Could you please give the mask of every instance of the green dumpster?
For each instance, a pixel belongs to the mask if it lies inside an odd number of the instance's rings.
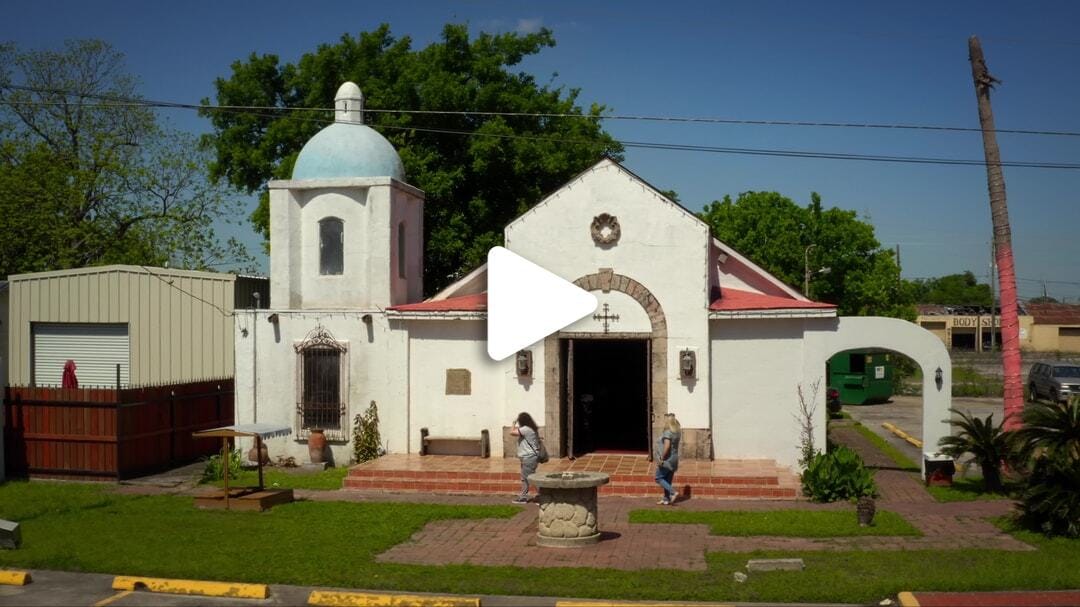
[[[893,363],[891,353],[883,350],[861,350],[838,353],[828,361],[826,370],[830,388],[838,389],[840,401],[844,404],[857,405],[886,401],[892,396]]]

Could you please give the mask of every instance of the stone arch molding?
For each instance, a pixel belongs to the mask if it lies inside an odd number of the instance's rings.
[[[949,423],[951,400],[951,359],[943,342],[932,333],[913,323],[895,318],[875,317],[841,317],[836,319],[835,331],[823,332],[820,348],[816,348],[817,355],[808,357],[807,377],[819,377],[830,357],[840,352],[868,348],[881,348],[891,350],[907,356],[916,362],[922,370],[923,380],[922,434],[924,451],[935,452],[939,440],[950,433]],[[942,382],[939,390],[935,375],[940,367],[942,374]]]
[[[598,272],[581,277],[574,281],[575,285],[587,291],[598,290],[602,292],[619,291],[631,297],[645,310],[651,324],[650,351],[650,360],[651,376],[650,395],[652,406],[652,432],[649,437],[650,447],[653,439],[662,431],[660,427],[668,411],[667,373],[667,329],[666,318],[661,304],[648,288],[634,279],[614,272],[612,268],[600,268]],[[686,441],[696,446],[697,440]],[[685,451],[692,450],[688,447]]]

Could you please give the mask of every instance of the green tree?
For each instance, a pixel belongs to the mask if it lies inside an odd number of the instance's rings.
[[[438,289],[483,261],[489,248],[502,242],[503,225],[604,155],[621,158],[622,146],[601,129],[599,118],[605,107],[594,104],[586,113],[576,104],[579,90],[538,84],[529,73],[511,71],[525,58],[555,44],[554,36],[546,29],[534,34],[480,34],[471,38],[465,25],[445,25],[440,41],[415,50],[409,37],[394,38],[385,24],[375,30],[341,38],[336,44],[323,44],[294,63],[282,63],[276,55],[252,55],[231,65],[231,76],[215,80],[217,104],[282,108],[254,114],[204,109],[215,130],[204,139],[217,152],[211,173],[249,192],[262,194],[260,209],[251,217],[256,229],[269,236],[269,221],[265,185],[269,179],[290,177],[297,153],[308,139],[332,120],[332,99],[342,81],[356,81],[365,95],[365,119],[395,145],[402,159],[409,183],[425,190],[426,288]],[[487,115],[483,112],[576,115],[566,118],[525,115]],[[322,111],[289,111],[285,108],[326,108]]]
[[[706,206],[700,217],[710,225],[715,236],[747,256],[788,284],[801,290],[809,272],[809,296],[838,305],[841,315],[879,315],[915,319],[912,286],[902,279],[892,251],[881,248],[870,223],[859,219],[855,212],[836,208],[823,208],[820,196],[812,192],[810,205],[802,207],[778,192],[743,192],[735,199],[727,196]]]
[[[235,213],[240,207],[204,177],[207,159],[192,137],[162,128],[150,108],[129,102],[137,96],[134,79],[125,70],[122,55],[102,41],[80,40],[67,42],[62,50],[20,52],[14,45],[0,45],[0,192],[0,233],[0,277],[19,272],[67,268],[105,263],[164,264],[198,268],[229,262],[245,263],[250,260],[236,241],[219,242],[212,224]]]
[[[959,306],[972,306],[989,307],[994,303],[990,286],[979,282],[973,273],[968,270],[962,273],[927,279],[919,279],[914,281],[917,303]]]

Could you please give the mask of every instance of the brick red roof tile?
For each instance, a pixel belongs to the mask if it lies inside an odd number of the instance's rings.
[[[724,288],[721,293],[721,297],[715,300],[710,304],[709,309],[713,311],[741,311],[787,309],[835,309],[836,305],[827,303],[810,301],[804,301],[783,297],[756,293],[730,288]]]

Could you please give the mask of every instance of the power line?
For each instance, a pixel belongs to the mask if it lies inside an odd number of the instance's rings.
[[[621,121],[637,121],[706,124],[875,129],[981,133],[981,128],[939,125],[861,122],[807,121],[767,119],[747,119],[629,114],[590,115],[578,113],[553,113],[445,110],[376,109],[365,108],[364,113],[464,116],[539,118],[556,118]],[[334,111],[333,107],[282,107],[272,106],[195,104],[137,99],[16,85],[7,85],[3,88],[46,94],[62,95],[93,99],[111,100],[117,103],[93,104],[81,104],[90,107],[145,107],[225,111],[326,112]],[[1021,129],[994,129],[995,133],[1046,136],[1080,137],[1080,131]],[[24,102],[5,102],[11,105],[19,104],[32,105],[63,105],[59,102],[28,101]]]

